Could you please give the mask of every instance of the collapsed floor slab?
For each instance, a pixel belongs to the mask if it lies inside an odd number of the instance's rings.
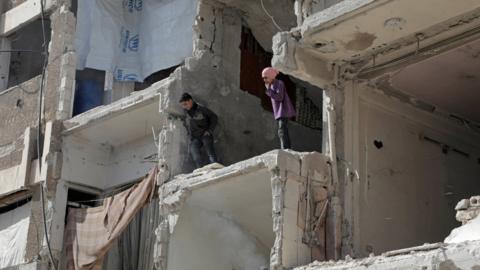
[[[396,251],[388,252],[380,256],[375,256],[359,260],[348,260],[336,262],[316,262],[307,266],[295,268],[295,270],[331,270],[350,269],[354,270],[379,269],[385,270],[422,269],[426,270],[435,269],[480,269],[480,241],[471,241],[457,244],[446,244],[442,243],[432,244]]]

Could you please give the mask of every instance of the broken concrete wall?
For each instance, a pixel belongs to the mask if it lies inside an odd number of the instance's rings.
[[[365,84],[358,83],[347,86],[343,121],[345,129],[344,153],[336,152],[351,174],[346,173],[344,182],[346,186],[344,195],[347,201],[344,207],[350,211],[346,215],[350,230],[354,256],[366,256],[370,253],[376,253],[431,242],[441,241],[456,225],[454,209],[455,203],[461,199],[480,192],[479,188],[472,186],[480,174],[480,168],[477,161],[480,151],[479,134],[446,119],[412,106],[382,92],[369,87]]]
[[[479,246],[479,241],[473,241],[456,244],[435,244],[406,249],[384,254],[381,256],[374,256],[360,260],[353,260],[350,258],[344,261],[334,262],[316,262],[310,265],[296,268],[294,270],[330,270],[351,269],[355,270],[374,269],[396,270],[419,269],[431,270],[438,269],[477,269],[480,267]]]
[[[71,98],[73,91],[73,79],[72,72],[74,72],[73,53],[66,44],[70,41],[73,41],[73,32],[69,35],[68,29],[72,30],[74,26],[74,19],[72,14],[68,10],[68,5],[63,5],[55,10],[51,17],[52,39],[49,47],[50,59],[46,73],[46,83],[44,89],[43,124],[50,120],[63,119],[70,115],[71,105]],[[23,134],[27,127],[36,127],[38,124],[38,119],[40,111],[39,106],[39,91],[41,83],[41,75],[15,86],[5,91],[0,94],[0,111],[2,118],[0,121],[0,143],[3,147],[1,165],[5,169],[19,164],[21,160],[21,153],[23,149],[20,143]]]
[[[51,41],[49,47],[49,54],[48,63],[46,71],[46,76],[45,87],[47,90],[45,94],[45,106],[48,110],[45,111],[45,118],[47,121],[52,120],[64,120],[70,118],[72,113],[76,65],[76,60],[74,46],[74,39],[76,22],[74,14],[70,10],[70,0],[64,0],[50,17],[52,30]]]
[[[318,228],[325,226],[325,211],[328,199],[328,192],[331,181],[329,167],[324,156],[315,153],[303,154],[293,152],[274,151],[221,169],[213,170],[206,168],[191,174],[177,176],[170,182],[160,187],[160,208],[163,221],[157,231],[156,261],[157,269],[185,269],[193,267],[197,269],[259,269],[264,266],[273,269],[282,269],[305,264],[318,257],[319,252],[325,253],[328,246],[326,239],[315,235],[316,230],[326,232]],[[247,192],[249,200],[245,200]]]
[[[332,161],[335,190],[344,212],[343,224],[335,230],[340,236],[343,254],[351,253],[357,256],[365,256],[370,253],[441,240],[455,225],[453,210],[446,211],[442,209],[453,209],[455,201],[479,192],[471,187],[480,172],[478,165],[478,135],[475,123],[461,118],[453,121],[455,111],[444,112],[422,101],[420,97],[427,93],[446,99],[450,103],[458,98],[459,92],[454,90],[459,86],[456,80],[450,80],[449,95],[440,95],[438,87],[427,89],[414,82],[418,94],[411,97],[403,93],[384,88],[367,81],[385,72],[402,71],[406,66],[419,60],[412,56],[419,54],[419,48],[425,48],[423,59],[456,46],[465,45],[473,36],[453,44],[445,41],[457,38],[468,29],[478,27],[477,15],[473,15],[472,3],[461,5],[448,1],[441,2],[450,13],[429,14],[428,18],[411,13],[405,1],[388,1],[388,5],[374,1],[361,1],[345,1],[322,12],[313,13],[300,27],[288,33],[280,33],[274,37],[274,65],[284,72],[326,89],[324,111],[325,117],[324,151]],[[406,82],[413,83],[409,76],[430,70],[435,78],[440,75],[433,70],[442,65],[429,64],[430,69],[416,70],[403,78]],[[377,73],[357,78],[355,69],[368,66]],[[372,40],[356,38],[354,32],[375,33]],[[457,57],[450,57],[451,62],[465,62]],[[467,102],[457,102],[456,106],[463,107]],[[297,9],[299,3],[311,3],[315,1],[297,1]],[[425,2],[425,6],[417,8],[431,9],[429,4]],[[376,68],[387,61],[392,61],[381,68]],[[380,55],[391,57],[379,60]],[[416,35],[422,31],[421,39]],[[409,23],[402,26],[402,20]],[[366,8],[373,14],[365,13]],[[470,99],[463,93],[462,98]],[[467,86],[475,87],[473,82]],[[449,44],[443,47],[443,41]]]
[[[259,269],[263,266],[268,266],[270,249],[274,242],[274,236],[272,231],[271,206],[272,201],[270,187],[270,178],[267,170],[266,175],[247,175],[240,181],[233,179],[229,183],[219,184],[214,187],[196,191],[187,200],[181,212],[178,222],[170,239],[168,263],[168,269],[248,269]],[[242,192],[238,191],[246,184],[249,188],[249,202],[242,199]],[[186,256],[190,260],[185,260]]]
[[[40,83],[40,77],[35,78],[17,87],[12,88],[7,91],[0,93],[0,113],[2,116],[0,120],[0,130],[2,131],[0,135],[0,144],[4,149],[2,152],[2,158],[7,158],[11,161],[0,162],[2,168],[6,168],[19,164],[21,160],[21,152],[23,149],[21,142],[22,141],[21,137],[27,127],[36,125],[38,114],[38,95],[37,95]]]
[[[240,51],[239,47],[241,40],[242,14],[236,9],[210,1],[200,1],[197,20],[195,26],[194,57],[186,60],[185,66],[178,69],[171,76],[178,81],[166,92],[162,93],[160,108],[163,112],[180,116],[183,112],[178,104],[178,100],[182,92],[191,92],[198,102],[212,109],[219,117],[219,124],[215,134],[217,151],[220,161],[227,165],[267,151],[271,149],[278,148],[277,129],[272,113],[265,111],[261,106],[259,99],[239,89],[240,73]],[[321,132],[310,129],[291,122],[290,131],[293,143],[293,149],[301,151],[321,150]],[[181,152],[188,153],[184,147]]]
[[[476,241],[480,240],[480,204],[479,202],[480,196],[476,195],[478,196],[473,196],[469,199],[464,199],[458,203],[456,207],[457,213],[456,217],[459,222],[462,222],[462,226],[456,228],[451,232],[449,236],[445,238],[445,243],[459,243],[467,241]]]

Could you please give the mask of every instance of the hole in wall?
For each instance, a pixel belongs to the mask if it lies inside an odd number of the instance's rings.
[[[379,149],[383,148],[383,142],[379,140],[374,140],[374,141],[373,143],[376,148]]]
[[[23,106],[23,100],[22,99],[18,99],[16,102],[16,107],[18,108],[22,108]]]
[[[449,146],[447,145],[442,145],[442,153],[444,154],[448,154],[449,150]]]

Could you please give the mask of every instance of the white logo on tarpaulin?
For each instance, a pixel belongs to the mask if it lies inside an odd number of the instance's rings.
[[[124,0],[123,3],[123,7],[127,9],[130,13],[133,13],[135,11],[141,11],[143,7],[143,0]]]
[[[121,42],[120,40],[122,50],[125,54],[128,51],[134,52],[138,52],[139,47],[140,43],[140,39],[138,34],[136,35],[132,35],[132,33],[128,30],[122,27],[121,32]]]
[[[138,79],[138,75],[133,73],[124,73],[126,72],[122,69],[115,69],[115,79],[118,81],[137,81]]]

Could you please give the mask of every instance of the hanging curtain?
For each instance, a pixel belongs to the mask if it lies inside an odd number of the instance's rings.
[[[103,266],[103,270],[153,270],[154,268],[153,254],[156,238],[155,231],[159,224],[159,203],[158,199],[154,199],[139,212],[132,221],[127,228],[115,242],[110,250],[107,254]]]

